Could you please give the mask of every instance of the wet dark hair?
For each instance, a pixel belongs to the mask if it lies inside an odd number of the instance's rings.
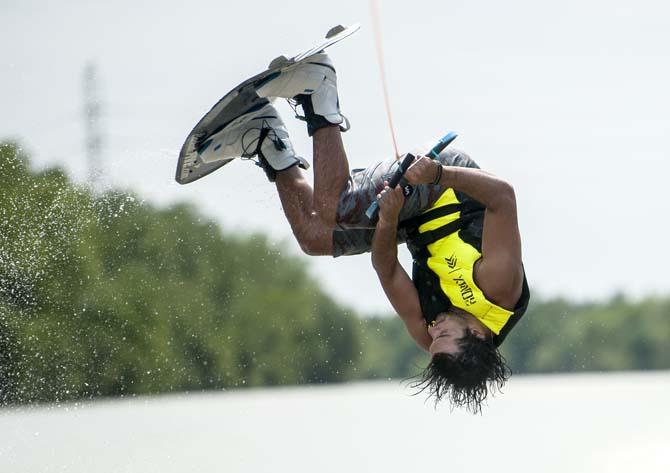
[[[458,340],[460,352],[455,355],[444,353],[436,353],[429,364],[411,386],[419,390],[416,395],[428,391],[428,398],[434,397],[436,406],[444,397],[448,398],[452,407],[465,407],[467,411],[474,413],[481,413],[481,407],[490,392],[500,391],[506,381],[510,377],[511,372],[504,358],[495,345],[491,337],[481,338],[467,328],[465,335]]]

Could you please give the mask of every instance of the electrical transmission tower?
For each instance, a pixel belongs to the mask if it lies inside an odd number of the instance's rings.
[[[103,176],[103,160],[102,162],[103,141],[101,129],[101,125],[102,106],[98,94],[98,84],[97,69],[94,63],[90,62],[84,67],[83,87],[84,103],[85,141],[88,177],[89,184],[94,187],[100,184]]]

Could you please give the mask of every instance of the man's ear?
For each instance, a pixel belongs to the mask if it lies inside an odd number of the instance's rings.
[[[486,339],[486,335],[484,331],[480,328],[478,327],[474,328],[470,327],[469,330],[476,336],[481,339]]]

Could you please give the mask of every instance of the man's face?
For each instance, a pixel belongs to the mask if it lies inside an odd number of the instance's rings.
[[[433,340],[429,348],[429,352],[433,355],[437,353],[442,353],[454,355],[458,354],[460,350],[459,340],[466,335],[467,322],[461,317],[457,315],[451,315],[443,313],[436,318],[434,325],[428,327],[428,332]]]

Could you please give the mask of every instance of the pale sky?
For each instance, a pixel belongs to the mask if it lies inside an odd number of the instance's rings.
[[[523,0],[477,2],[419,0],[411,2],[382,2],[383,41],[396,133],[402,150],[428,143],[452,129],[461,135],[453,145],[468,152],[484,168],[509,180],[516,188],[527,275],[537,294],[591,300],[622,292],[636,297],[670,292],[669,255],[664,242],[670,241],[669,204],[666,196],[670,129],[670,31],[667,20],[670,9],[665,2],[608,0],[543,2]],[[361,32],[328,50],[338,70],[340,102],[353,127],[344,137],[352,169],[393,156],[375,56],[367,1],[312,2],[136,1],[95,2],[75,0],[61,2],[4,0],[0,4],[0,138],[19,138],[37,166],[61,165],[80,183],[85,177],[82,81],[84,64],[91,59],[97,64],[105,116],[105,167],[109,183],[132,190],[151,203],[191,202],[227,229],[264,231],[285,244],[290,256],[307,259],[326,290],[340,301],[364,312],[391,310],[377,284],[368,256],[332,259],[302,257],[284,219],[275,190],[258,168],[239,161],[186,187],[174,182],[177,154],[189,131],[220,97],[281,54],[291,56],[314,45],[333,24],[362,23]],[[297,151],[311,161],[311,146],[302,122],[293,119],[288,106],[280,105]],[[405,264],[410,260],[405,249],[400,250]]]

